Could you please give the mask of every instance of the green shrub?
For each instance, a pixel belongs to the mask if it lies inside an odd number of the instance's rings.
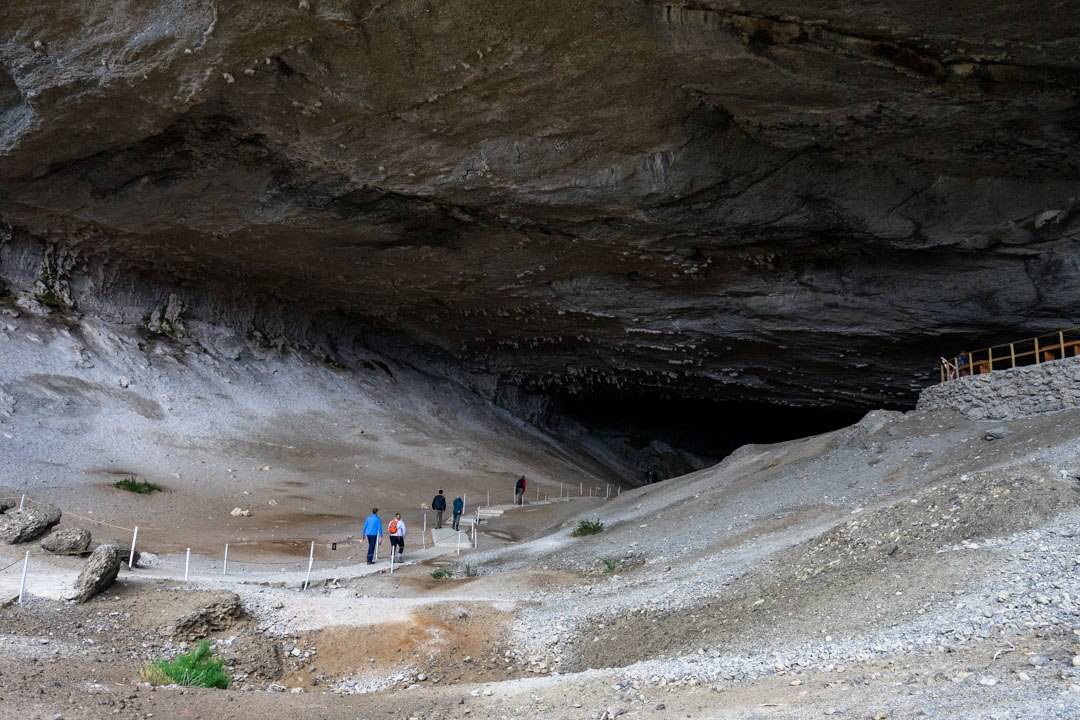
[[[574,530],[572,531],[571,536],[578,537],[597,534],[603,531],[604,526],[602,522],[597,519],[592,520],[580,520]]]
[[[602,559],[603,571],[606,574],[613,574],[621,568],[623,564],[623,560],[608,558]]]
[[[473,565],[469,563],[464,563],[462,566],[462,573],[467,577],[475,577],[479,575],[478,569]]]
[[[432,571],[431,576],[434,580],[447,580],[453,578],[453,570],[445,567]]]
[[[134,476],[129,476],[114,483],[115,488],[120,489],[139,494],[150,494],[163,491],[162,487],[153,483],[144,480],[140,481]]]
[[[143,669],[143,678],[154,685],[162,685],[175,684],[185,686],[225,689],[229,687],[230,679],[224,670],[222,661],[214,656],[208,641],[203,640],[193,651],[178,656],[172,660],[155,662]]]

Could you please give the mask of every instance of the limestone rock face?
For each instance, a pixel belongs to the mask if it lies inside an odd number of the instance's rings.
[[[1067,325],[1079,290],[1080,158],[1078,7],[1024,0],[1008,3],[855,2],[554,0],[532,7],[478,0],[428,4],[322,0],[303,7],[291,2],[49,3],[9,0],[0,20],[0,225],[11,227],[0,273],[30,272],[38,299],[48,307],[78,304],[80,293],[117,289],[122,272],[157,278],[165,289],[131,314],[151,318],[152,331],[179,337],[200,312],[197,292],[245,295],[258,292],[324,316],[332,309],[375,336],[484,374],[496,392],[625,390],[718,399],[861,407],[909,401],[932,376],[934,358],[964,349],[973,334],[993,343]]]
[[[40,537],[60,521],[62,512],[57,507],[38,504],[26,504],[22,510],[17,510],[17,504],[0,504],[0,542],[11,544],[29,542]]]
[[[64,528],[53,532],[41,541],[41,547],[50,553],[62,555],[80,555],[86,552],[91,542],[91,533],[84,528]]]
[[[86,564],[76,580],[73,590],[69,598],[79,603],[85,602],[111,586],[117,577],[120,568],[121,560],[119,550],[116,545],[106,544],[95,549],[88,559]]]

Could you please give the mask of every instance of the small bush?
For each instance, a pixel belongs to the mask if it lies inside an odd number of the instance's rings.
[[[449,568],[439,568],[431,572],[431,577],[435,580],[447,580],[453,578],[453,570]]]
[[[572,531],[571,536],[578,537],[597,534],[603,531],[604,526],[602,522],[597,519],[593,520],[580,520],[574,530]]]
[[[479,575],[478,569],[473,565],[469,563],[464,563],[462,567],[462,573],[467,577],[475,577]]]
[[[154,685],[162,685],[175,684],[185,686],[225,689],[229,686],[230,679],[224,670],[222,660],[215,658],[208,641],[203,640],[193,651],[180,655],[169,661],[157,661],[146,667],[142,674],[144,679]]]
[[[606,574],[613,574],[621,568],[623,564],[623,560],[608,558],[602,559],[603,571]]]
[[[115,488],[120,489],[139,494],[150,494],[163,491],[162,487],[153,483],[144,480],[140,481],[134,476],[129,476],[114,483]]]

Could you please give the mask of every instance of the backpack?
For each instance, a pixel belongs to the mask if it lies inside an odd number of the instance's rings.
[[[398,527],[398,523],[397,519],[393,519],[389,524],[388,529],[389,534],[394,535],[397,531]]]

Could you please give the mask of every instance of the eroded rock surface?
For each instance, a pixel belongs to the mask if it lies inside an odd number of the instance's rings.
[[[121,560],[119,550],[116,545],[107,544],[98,546],[90,556],[75,582],[73,590],[68,598],[78,603],[83,603],[110,587],[116,579],[120,568]]]
[[[63,528],[53,532],[41,541],[41,547],[50,553],[62,555],[80,555],[86,552],[91,542],[91,533],[84,528]]]
[[[17,502],[6,501],[0,504],[0,542],[11,544],[29,542],[40,537],[60,521],[62,513],[58,507],[40,504],[27,504],[19,511]]]
[[[228,629],[244,615],[239,596],[234,593],[216,593],[209,596],[205,604],[177,619],[171,629],[173,636],[191,640],[200,639],[211,633]]]
[[[613,0],[556,0],[534,8],[472,0],[428,5],[330,0],[307,4],[200,0],[161,7],[93,2],[73,6],[10,1],[0,26],[0,217],[12,226],[0,273],[29,275],[42,305],[60,309],[129,288],[131,272],[160,279],[162,288],[130,310],[156,333],[177,337],[200,312],[199,292],[246,296],[250,291],[349,319],[348,330],[430,363],[463,365],[490,396],[505,399],[522,389],[561,393],[634,390],[655,395],[864,407],[908,402],[932,378],[933,358],[967,345],[975,333],[992,342],[1068,325],[1080,285],[1075,239],[1080,223],[1080,125],[1076,110],[1080,11],[1069,5],[904,2],[870,6],[845,0],[814,6],[783,0],[624,3]]]

